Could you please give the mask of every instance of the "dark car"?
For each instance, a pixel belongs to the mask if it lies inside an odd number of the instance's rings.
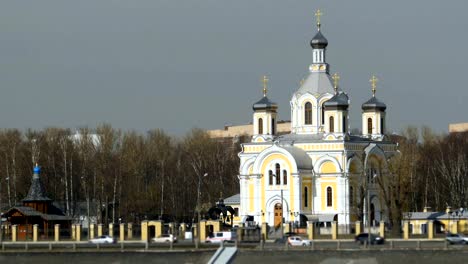
[[[370,238],[368,233],[360,233],[359,235],[355,236],[355,240],[356,242],[361,244],[368,243],[370,239],[370,244],[383,244],[385,240],[384,239],[383,237],[378,236],[374,234],[370,234]]]

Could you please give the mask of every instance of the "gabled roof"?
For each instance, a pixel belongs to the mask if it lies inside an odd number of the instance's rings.
[[[228,197],[224,199],[224,204],[228,205],[235,204],[240,204],[240,194],[235,194],[235,195]]]
[[[67,216],[62,215],[50,214],[45,214],[38,211],[30,207],[26,206],[17,206],[9,209],[4,215],[8,215],[14,211],[18,211],[22,214],[29,217],[33,217],[35,216],[40,217],[45,220],[52,221],[50,220],[59,221],[63,221],[72,220],[72,218]]]

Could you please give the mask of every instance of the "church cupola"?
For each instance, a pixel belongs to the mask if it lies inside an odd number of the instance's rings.
[[[291,132],[298,134],[320,134],[325,132],[325,110],[324,103],[335,95],[331,78],[329,74],[329,66],[326,61],[325,56],[325,51],[328,44],[327,39],[322,35],[320,20],[321,13],[318,9],[315,14],[317,18],[317,25],[318,31],[310,42],[312,49],[312,65],[310,63],[308,75],[300,84],[299,89],[294,93],[290,102],[291,106]]]
[[[268,80],[267,76],[263,76],[262,83],[263,81],[263,97],[257,102],[253,104],[253,112],[254,110],[253,119],[253,136],[252,141],[256,141],[256,142],[272,140],[274,135],[276,134],[277,120],[277,104],[269,100],[267,96],[267,86]]]
[[[347,94],[342,91],[338,91],[338,83],[340,78],[336,72],[332,77],[334,82],[335,95],[323,104],[325,113],[325,120],[324,128],[326,133],[335,133],[342,134],[347,133],[348,121],[348,116],[349,98]]]
[[[375,95],[376,91],[376,84],[378,80],[374,75],[370,80],[372,89],[372,96],[369,100],[362,104],[362,134],[369,137],[374,138],[378,138],[385,134],[385,115],[386,105],[382,102],[377,99]]]
[[[311,41],[310,40],[310,44],[312,48],[312,64],[310,70],[313,71],[323,71],[328,72],[329,68],[327,63],[326,62],[325,55],[326,47],[328,46],[328,42],[327,40],[323,35],[320,29],[321,27],[320,21],[320,17],[322,14],[319,9],[315,14],[317,18],[317,27],[318,31]]]

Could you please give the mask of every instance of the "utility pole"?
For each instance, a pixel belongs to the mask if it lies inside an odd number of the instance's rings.
[[[197,210],[198,216],[197,235],[200,242],[201,236],[200,238],[201,232],[201,224],[200,226],[201,218],[201,206],[200,201],[201,181],[202,177],[201,175],[198,175],[198,180],[197,197]],[[202,176],[205,177],[208,176],[208,173],[206,173]]]
[[[281,216],[281,238],[285,237],[284,236],[283,224],[284,222],[284,216],[283,211],[284,213],[283,200],[283,189],[281,189],[281,209],[282,207],[281,211],[282,209]]]

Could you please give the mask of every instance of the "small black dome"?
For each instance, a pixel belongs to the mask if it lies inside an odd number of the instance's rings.
[[[322,35],[321,31],[318,31],[316,35],[314,37],[310,42],[311,47],[315,49],[322,49],[326,47],[327,47],[328,43],[327,39]]]
[[[382,111],[382,112],[386,110],[386,106],[383,102],[379,101],[376,97],[373,97],[366,102],[362,104],[362,110],[366,111],[369,110],[377,110]]]
[[[335,95],[330,99],[324,103],[325,110],[326,109],[341,109],[345,110],[347,109],[349,105],[348,103],[349,99],[346,93],[342,92],[339,92],[339,93]]]
[[[276,110],[277,108],[277,104],[271,101],[265,96],[262,99],[257,102],[253,104],[253,110]]]

